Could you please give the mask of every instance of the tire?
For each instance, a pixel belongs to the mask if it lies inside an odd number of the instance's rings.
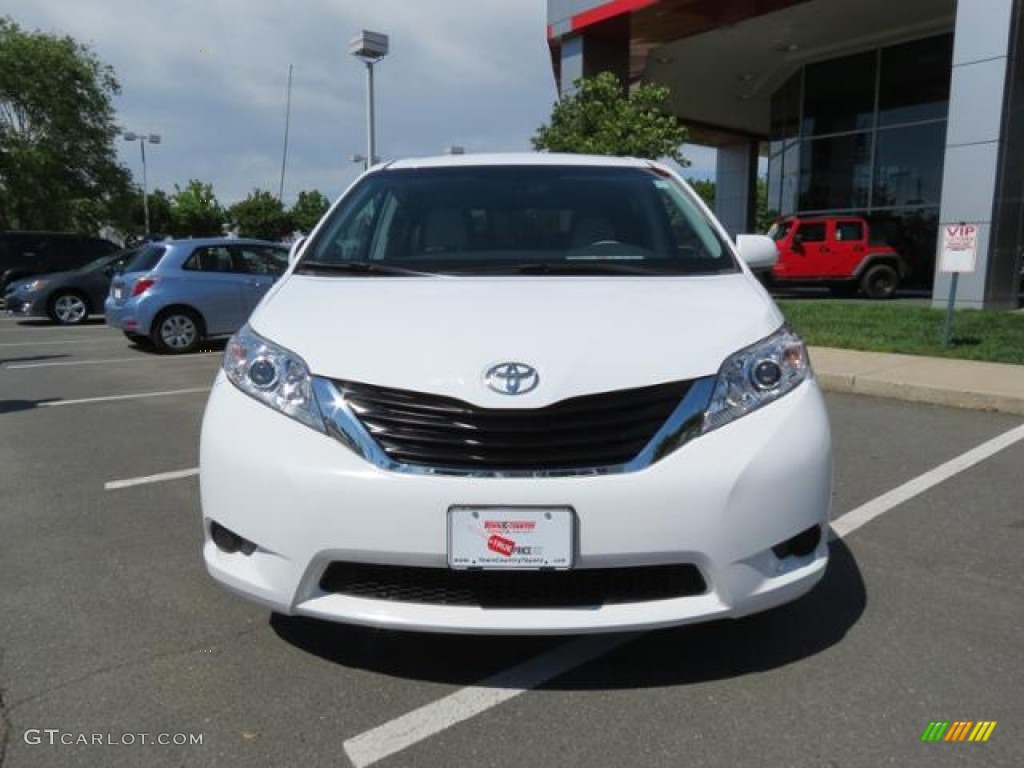
[[[866,297],[872,299],[887,299],[893,296],[899,284],[899,276],[895,268],[887,264],[875,264],[867,269],[861,280],[861,290]]]
[[[72,291],[63,291],[55,294],[48,303],[48,316],[56,323],[62,325],[78,325],[84,323],[88,318],[90,310],[87,300],[79,293]]]
[[[153,324],[150,338],[157,349],[163,352],[174,354],[184,354],[194,352],[202,343],[204,335],[202,320],[196,312],[187,308],[173,308],[164,311],[159,314]]]

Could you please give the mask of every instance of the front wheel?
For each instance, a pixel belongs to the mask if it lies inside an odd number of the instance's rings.
[[[202,322],[197,313],[191,310],[182,308],[168,310],[160,314],[154,323],[152,338],[155,345],[161,351],[177,354],[181,354],[193,352],[199,347],[203,337]]]
[[[865,272],[861,281],[861,288],[863,293],[867,298],[876,299],[887,299],[893,296],[898,286],[899,276],[896,270],[888,264],[877,264],[872,266]]]
[[[85,300],[81,295],[71,292],[63,292],[55,295],[50,301],[48,314],[53,321],[62,325],[77,325],[83,323],[88,317],[89,309]]]

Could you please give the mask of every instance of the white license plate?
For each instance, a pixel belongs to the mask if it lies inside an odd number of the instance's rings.
[[[452,569],[480,568],[485,569],[570,569],[573,563],[575,532],[575,518],[573,510],[567,507],[451,507],[448,518],[448,562]]]
[[[123,289],[119,286],[113,289],[113,299],[118,300],[121,298]]]

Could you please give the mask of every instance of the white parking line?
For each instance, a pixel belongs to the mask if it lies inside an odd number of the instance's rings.
[[[364,768],[523,693],[590,661],[637,637],[642,633],[585,637],[557,647],[521,664],[345,741],[343,747],[356,768]],[[986,442],[833,520],[831,539],[842,538],[884,513],[1024,439],[1024,424]]]
[[[60,400],[49,402],[40,402],[37,407],[54,407],[103,402],[157,397],[204,392],[209,392],[210,386],[174,390],[99,397],[70,400]]]
[[[10,364],[3,366],[8,370],[54,367],[61,367],[115,363],[158,361],[167,361],[171,360],[182,361],[201,359],[210,355],[220,355],[220,352],[203,352],[189,355],[166,356],[162,357],[150,356],[138,356],[130,358],[123,358],[96,360],[32,363]]]
[[[90,341],[84,341],[77,339],[69,339],[57,341],[51,341],[11,342],[6,342],[0,343],[0,347],[39,346],[71,345],[69,344],[80,345],[93,345],[111,342],[117,342],[126,343],[123,339],[119,339],[112,336],[110,338],[102,340]]]
[[[29,325],[19,325],[32,319],[39,320],[43,318],[31,318],[23,316],[2,315],[0,310],[0,321],[7,320],[12,324],[16,323],[20,326],[15,328],[10,327],[0,328],[0,332],[5,333],[21,332],[26,333],[38,332],[43,333],[50,331],[72,332],[97,331],[109,332],[111,328],[103,323],[88,323],[77,325],[67,325],[49,324],[38,322]],[[0,322],[0,325],[8,325],[9,323]]]
[[[840,539],[902,503],[929,490],[948,479],[976,465],[995,454],[1016,443],[1024,440],[1024,424],[990,440],[866,503],[836,518],[832,523],[832,539]]]
[[[160,482],[191,477],[197,475],[199,471],[198,467],[193,468],[167,472],[157,474],[107,482],[103,485],[105,490],[114,490],[141,485]]]
[[[363,768],[404,749],[428,737],[485,711],[544,683],[568,670],[597,658],[634,639],[640,633],[624,633],[615,635],[585,636],[556,647],[519,665],[499,673],[474,686],[463,689],[344,742],[344,749],[356,768]]]

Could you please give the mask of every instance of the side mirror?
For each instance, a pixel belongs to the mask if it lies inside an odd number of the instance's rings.
[[[740,257],[752,271],[768,270],[775,266],[778,260],[778,250],[774,241],[765,235],[747,234],[737,235],[737,247]]]
[[[288,265],[290,266],[294,264],[297,260],[300,252],[307,239],[304,235],[296,239],[292,244],[289,251],[288,260]]]

